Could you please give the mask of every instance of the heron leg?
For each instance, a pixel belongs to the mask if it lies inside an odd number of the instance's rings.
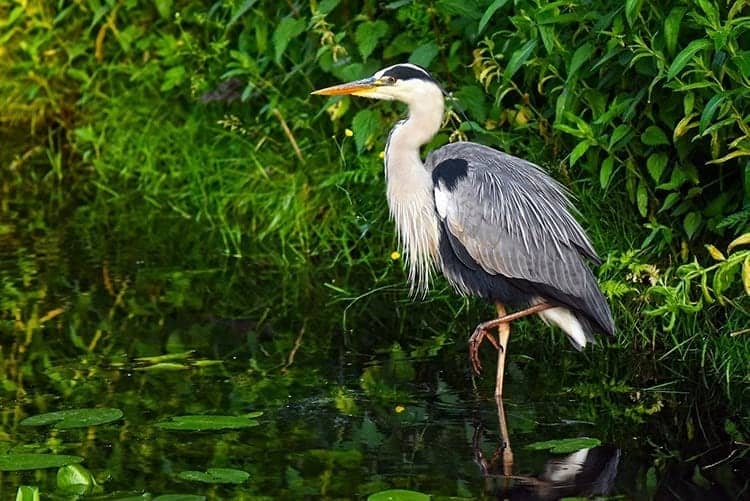
[[[508,325],[512,321],[547,309],[553,306],[548,303],[540,303],[521,311],[506,315],[504,306],[500,303],[497,303],[499,318],[480,323],[476,328],[469,340],[469,355],[473,369],[476,374],[480,374],[482,368],[478,353],[479,347],[484,340],[488,339],[494,347],[500,351],[504,351],[505,343],[507,343],[507,338],[499,343],[489,331],[489,330],[502,325]]]

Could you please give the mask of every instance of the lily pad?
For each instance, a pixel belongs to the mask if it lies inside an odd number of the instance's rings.
[[[194,481],[209,483],[238,484],[242,483],[248,479],[250,475],[246,471],[228,468],[209,468],[206,472],[194,471],[184,471],[179,473],[178,477],[183,480]]]
[[[399,489],[392,489],[390,490],[381,491],[370,495],[367,499],[369,501],[430,501],[430,496],[421,492]]]
[[[161,495],[154,498],[153,497],[153,501],[204,501],[207,499],[203,496],[198,495],[178,494],[167,494],[165,495]]]
[[[124,415],[121,410],[114,408],[81,408],[47,413],[29,417],[19,422],[23,426],[39,426],[52,425],[58,429],[68,429],[94,426],[109,423],[120,419]]]
[[[169,430],[190,431],[203,431],[229,429],[238,429],[258,426],[259,424],[256,418],[262,415],[262,412],[254,412],[245,415],[239,416],[205,415],[191,415],[175,416],[165,421],[161,421],[155,425],[161,428]]]
[[[30,470],[50,468],[56,468],[72,464],[76,464],[82,462],[83,458],[77,456],[49,454],[28,453],[22,454],[10,454],[0,455],[0,471],[13,471]]]
[[[553,453],[565,454],[575,452],[583,449],[595,447],[601,445],[601,441],[599,439],[586,437],[579,437],[573,438],[535,442],[527,445],[526,448],[534,450],[548,450]]]

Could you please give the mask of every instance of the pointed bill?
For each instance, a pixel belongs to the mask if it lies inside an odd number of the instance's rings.
[[[327,95],[331,96],[342,95],[367,95],[369,91],[374,90],[377,86],[377,81],[373,78],[369,78],[351,82],[313,91],[311,95]]]

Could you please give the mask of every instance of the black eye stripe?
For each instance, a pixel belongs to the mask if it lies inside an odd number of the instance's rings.
[[[416,79],[434,82],[433,78],[429,74],[426,70],[404,65],[397,65],[386,71],[383,75],[385,77],[392,77],[401,80]]]

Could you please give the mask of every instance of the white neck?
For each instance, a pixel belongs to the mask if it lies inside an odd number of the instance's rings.
[[[437,132],[441,125],[444,107],[443,94],[435,84],[425,83],[417,94],[410,94],[416,98],[408,100],[409,115],[406,120],[398,123],[392,130],[386,147],[385,166],[387,185],[387,197],[391,215],[396,223],[397,232],[409,266],[409,278],[412,292],[426,293],[433,264],[438,257],[438,223],[434,207],[433,185],[430,172],[426,170],[420,156],[420,147],[429,141]]]

